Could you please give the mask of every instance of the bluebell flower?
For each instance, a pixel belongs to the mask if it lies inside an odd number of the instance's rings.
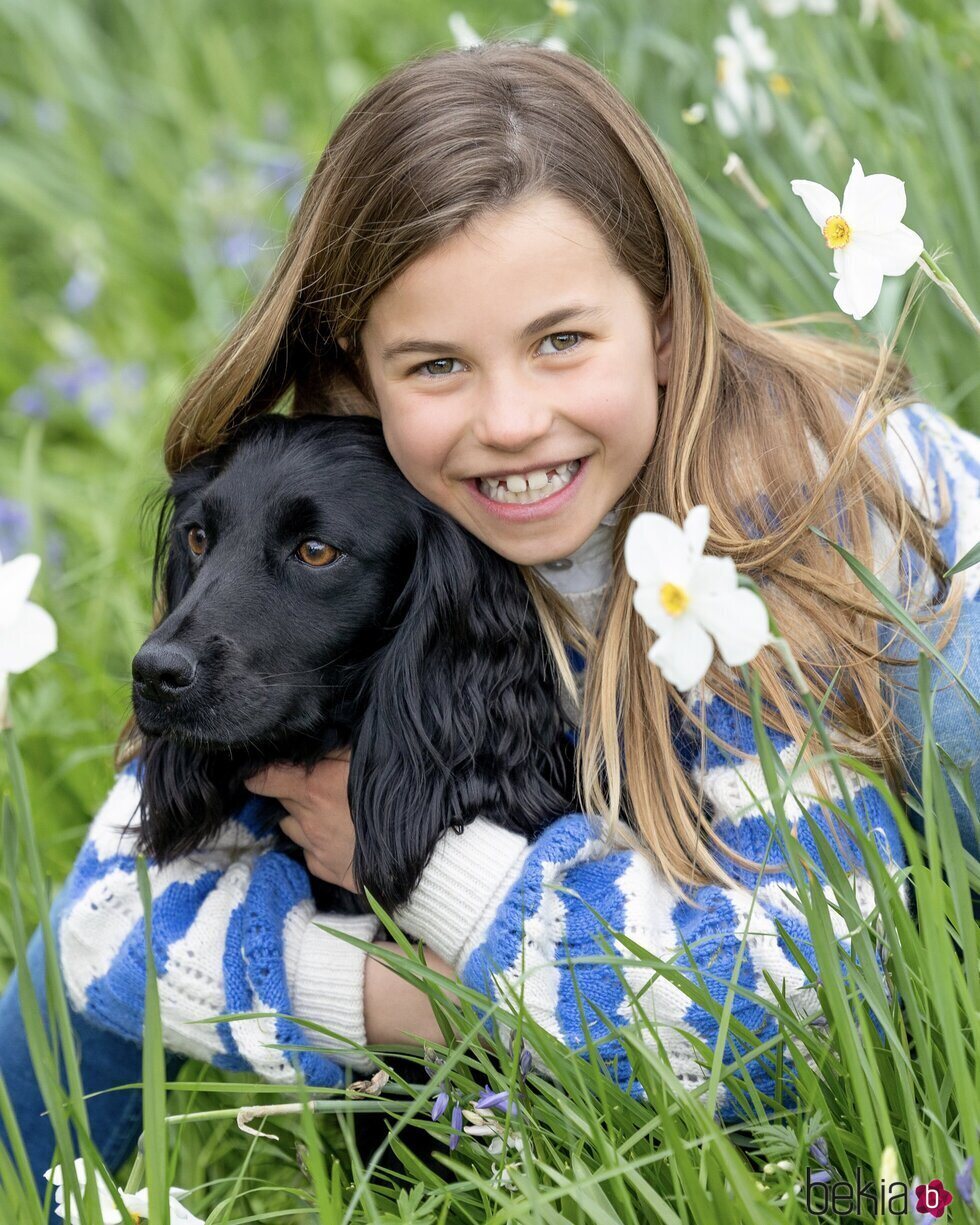
[[[10,499],[0,498],[0,557],[9,559],[19,555],[24,549],[30,529],[30,518],[26,507],[21,503]]]
[[[519,1073],[522,1079],[526,1077],[531,1069],[532,1059],[532,1053],[530,1047],[522,1040],[522,1047],[518,1067]]]
[[[305,177],[303,159],[292,150],[284,149],[261,161],[256,167],[255,173],[259,190],[281,189]]]
[[[449,1094],[442,1090],[436,1097],[431,1113],[431,1119],[434,1121],[438,1120],[444,1112],[449,1102]]]
[[[451,1123],[452,1133],[449,1142],[449,1150],[453,1152],[458,1145],[461,1136],[462,1122],[463,1119],[461,1106],[458,1101],[454,1105],[451,1118]]]
[[[508,1111],[516,1117],[519,1113],[517,1102],[511,1102],[508,1090],[495,1092],[487,1084],[483,1093],[474,1103],[475,1109],[499,1109],[503,1111]]]
[[[974,1189],[973,1174],[974,1158],[970,1156],[956,1175],[954,1181],[957,1190],[965,1205],[972,1206],[974,1202]]]
[[[102,285],[102,277],[92,266],[79,265],[62,291],[62,300],[67,309],[73,312],[79,312],[92,305],[99,295]]]
[[[229,233],[219,242],[220,258],[226,267],[243,268],[253,261],[259,253],[260,247],[263,240],[261,232],[253,225],[243,225]]]
[[[19,387],[11,396],[9,403],[13,410],[23,416],[35,419],[42,419],[50,416],[50,407],[47,397],[39,387],[30,384]]]
[[[808,1185],[818,1185],[830,1181],[832,1177],[831,1171],[827,1169],[823,1169],[811,1174],[808,1171]]]
[[[825,1139],[821,1136],[809,1147],[809,1153],[819,1165],[829,1168],[830,1165],[828,1147]]]
[[[50,133],[57,133],[63,130],[66,120],[66,111],[64,106],[59,100],[48,98],[37,98],[33,107],[35,123],[40,130]]]

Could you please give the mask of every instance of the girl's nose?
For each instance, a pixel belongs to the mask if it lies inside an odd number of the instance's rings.
[[[485,450],[497,450],[517,453],[530,447],[537,441],[551,433],[555,412],[549,400],[544,398],[543,388],[530,386],[529,381],[516,378],[497,378],[481,389],[472,422],[473,435]]]

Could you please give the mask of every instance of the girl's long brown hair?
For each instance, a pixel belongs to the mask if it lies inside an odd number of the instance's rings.
[[[728,556],[758,582],[812,689],[823,694],[828,678],[844,669],[827,703],[827,717],[851,751],[883,769],[894,785],[901,769],[882,680],[877,625],[886,616],[837,555],[809,530],[814,524],[866,561],[873,556],[871,510],[939,576],[944,565],[934,538],[890,474],[858,447],[862,439],[895,405],[914,399],[908,371],[892,354],[745,321],[716,297],[702,241],[684,191],[647,124],[602,74],[574,55],[518,43],[499,42],[415,58],[389,74],[348,110],[311,178],[276,268],[238,327],[188,388],[166,432],[165,459],[171,473],[228,437],[243,421],[287,402],[294,413],[378,413],[357,339],[375,295],[412,262],[479,217],[543,193],[554,193],[579,208],[605,236],[613,260],[643,287],[653,320],[668,306],[672,315],[671,373],[661,398],[655,445],[629,492],[615,534],[613,576],[598,640],[581,625],[562,598],[530,568],[522,568],[570,694],[576,689],[562,643],[576,643],[588,655],[577,762],[580,803],[623,841],[642,849],[675,889],[683,882],[733,884],[711,849],[719,840],[703,814],[704,798],[672,748],[670,709],[683,701],[646,659],[652,635],[631,607],[633,585],[623,565],[623,541],[631,518],[640,511],[656,511],[679,523],[696,503],[710,507],[710,552]],[[755,661],[774,726],[800,738],[805,730],[777,655],[768,649]],[[737,678],[717,662],[707,677],[711,690],[745,711],[749,706]],[[857,405],[850,418],[840,410],[839,396]],[[131,725],[120,742],[132,751]]]

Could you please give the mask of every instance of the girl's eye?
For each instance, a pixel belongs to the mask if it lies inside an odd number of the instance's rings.
[[[197,526],[193,526],[188,530],[187,537],[188,546],[193,554],[199,557],[203,555],[206,550],[208,542],[207,535],[203,528]]]
[[[296,551],[296,555],[306,564],[313,567],[322,567],[335,559],[338,555],[338,550],[327,544],[317,539],[309,539],[300,544]]]
[[[417,366],[410,370],[410,374],[422,373],[424,378],[438,378],[455,372],[450,369],[445,369],[430,372],[429,367],[450,366],[459,359],[444,358],[431,360]],[[546,356],[551,356],[572,351],[578,348],[585,334],[576,332],[551,334],[543,339],[548,341],[563,340],[574,337],[579,339],[575,343],[563,348],[555,348],[553,352],[542,354]]]
[[[566,340],[571,337],[578,337],[579,339],[576,343],[554,350],[557,353],[572,351],[578,347],[583,334],[575,332],[570,332],[566,333],[553,333],[543,339],[552,341],[556,338]]]

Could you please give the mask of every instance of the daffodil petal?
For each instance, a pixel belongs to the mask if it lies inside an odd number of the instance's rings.
[[[863,177],[845,189],[842,205],[842,214],[856,233],[882,234],[894,230],[900,223],[907,206],[904,182],[894,176],[883,174],[874,174]]]
[[[857,189],[865,177],[861,164],[857,159],[853,159],[851,172],[844,190],[841,205],[842,212],[846,202],[851,198],[851,194]]]
[[[796,179],[791,181],[791,189],[803,202],[814,222],[822,229],[828,218],[840,214],[840,203],[837,197],[821,184],[812,181]]]
[[[681,528],[665,516],[643,511],[632,520],[624,544],[624,559],[627,571],[640,586],[660,586],[668,579],[685,586],[690,566],[690,555],[688,543]]]
[[[691,610],[695,616],[700,618],[699,608],[702,601],[712,599],[716,597],[727,598],[737,590],[738,582],[738,573],[734,561],[729,557],[709,557],[700,558],[692,571],[688,589],[691,602]]]
[[[3,630],[15,620],[20,610],[28,598],[40,567],[40,557],[35,554],[23,554],[0,566],[0,630]]]
[[[841,310],[858,320],[864,317],[877,303],[883,283],[883,274],[879,262],[865,252],[854,247],[853,243],[843,250],[840,278],[834,292],[834,298]]]
[[[0,639],[0,673],[20,673],[33,666],[56,649],[57,631],[52,617],[43,609],[32,603],[26,603],[19,609],[19,614],[13,623],[4,627]]]
[[[769,639],[769,616],[765,605],[755,593],[746,589],[738,589],[734,592],[699,602],[696,614],[702,625],[712,636],[725,663],[732,667],[747,663],[756,656]]]
[[[644,587],[636,588],[633,595],[633,604],[634,608],[648,626],[660,636],[668,632],[675,619],[666,610],[663,605],[659,587]]]
[[[689,690],[703,678],[711,664],[714,652],[712,640],[707,633],[691,615],[685,615],[675,621],[669,632],[659,638],[648,653],[648,658],[659,667],[666,680],[682,692]]]
[[[866,253],[877,261],[884,275],[899,276],[905,273],[917,260],[923,249],[923,242],[919,235],[904,225],[900,225],[887,233],[879,234],[864,232],[856,233],[852,241],[853,247]]]
[[[688,544],[692,558],[700,556],[704,549],[709,534],[710,514],[708,507],[703,505],[699,505],[692,508],[685,517],[683,528],[683,532]]]

